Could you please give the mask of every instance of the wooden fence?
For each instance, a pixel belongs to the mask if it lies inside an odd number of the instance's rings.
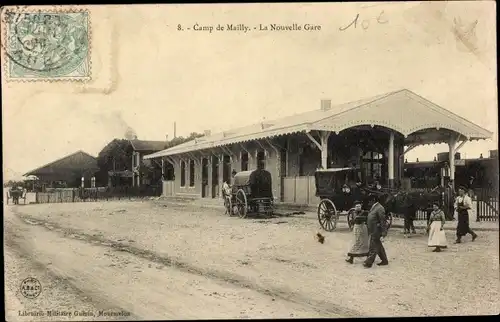
[[[56,203],[79,202],[109,200],[117,200],[137,198],[155,197],[161,195],[161,187],[151,186],[146,187],[119,187],[109,188],[105,187],[91,188],[69,188],[53,189],[47,192],[36,192],[36,203]]]
[[[175,181],[162,181],[162,192],[163,196],[174,196],[175,194]]]
[[[299,176],[295,177],[283,177],[283,202],[287,203],[291,203],[305,205],[316,205],[320,202],[319,198],[315,196],[316,189],[315,186],[315,176]]]
[[[482,188],[478,189],[474,189],[476,203],[477,221],[498,221],[499,213],[499,201],[498,192],[496,189],[486,188]]]

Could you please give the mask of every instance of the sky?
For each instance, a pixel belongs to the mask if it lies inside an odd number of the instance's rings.
[[[320,108],[320,99],[331,99],[332,104],[340,104],[406,88],[494,133],[492,140],[467,143],[460,151],[463,157],[473,158],[497,148],[498,134],[495,1],[443,2],[436,3],[373,3],[166,5],[90,6],[92,81],[84,84],[72,82],[7,82],[2,76],[3,167],[4,179],[18,178],[26,172],[79,150],[95,155],[113,138],[123,138],[127,127],[132,128],[143,140],[165,140],[166,136],[173,137],[173,122],[177,123],[177,136],[187,136],[190,132],[219,131]],[[230,23],[252,26],[275,24],[321,25],[321,30],[296,32],[234,31],[215,32],[187,30],[196,24],[207,26],[225,25]],[[448,151],[447,144],[419,147],[408,154],[407,161],[432,160],[437,153]],[[455,25],[473,28],[466,46],[458,40],[453,30]],[[342,31],[338,30],[352,23],[358,13],[358,23]],[[180,23],[185,30],[176,30]]]

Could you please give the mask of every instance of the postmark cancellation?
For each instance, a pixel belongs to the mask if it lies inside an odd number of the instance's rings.
[[[3,37],[2,46],[4,62],[4,77],[11,81],[53,81],[62,80],[85,81],[91,79],[91,34],[90,15],[88,10],[75,8],[26,10],[17,10],[13,8],[2,8],[2,21]]]

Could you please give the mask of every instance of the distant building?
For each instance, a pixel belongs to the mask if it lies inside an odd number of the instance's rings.
[[[132,153],[132,186],[149,185],[157,183],[161,180],[161,172],[162,174],[161,164],[156,160],[144,160],[143,156],[163,150],[167,142],[163,141],[147,141],[134,139],[130,141],[133,152]],[[146,176],[141,173],[141,164],[151,170],[150,176]]]
[[[38,179],[37,185],[43,190],[47,188],[70,187],[81,187],[82,183],[82,176],[84,179],[84,183],[85,187],[91,187],[91,179],[99,169],[97,165],[97,159],[91,155],[81,150],[72,154],[30,171],[24,174],[24,176],[36,176]]]
[[[111,187],[139,186],[143,185],[160,184],[162,172],[161,162],[149,160],[144,160],[143,157],[146,154],[157,152],[165,148],[166,141],[157,141],[114,139],[104,147],[100,153],[99,162],[100,169],[99,178],[99,184]]]
[[[498,171],[498,150],[490,150],[488,157],[471,158],[463,160],[458,152],[455,157],[455,187],[462,185],[468,186],[471,185],[475,188],[489,188],[498,189],[499,176]],[[412,187],[422,188],[427,187],[431,187],[442,183],[450,175],[446,172],[449,171],[448,158],[448,153],[439,153],[435,161],[406,162],[404,165],[404,178],[412,178]]]

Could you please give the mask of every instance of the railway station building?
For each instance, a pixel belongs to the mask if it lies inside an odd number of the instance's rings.
[[[230,180],[232,170],[241,171],[256,169],[259,162],[272,174],[274,199],[279,202],[302,204],[315,204],[319,202],[315,195],[314,172],[319,168],[357,167],[359,179],[365,182],[378,181],[383,185],[393,187],[401,184],[403,176],[404,154],[416,147],[428,144],[447,143],[449,148],[450,179],[454,180],[455,166],[455,155],[466,142],[493,138],[491,132],[439,106],[409,90],[405,89],[332,107],[330,100],[321,100],[316,110],[216,133],[205,131],[205,136],[174,147],[144,156],[144,158],[161,160],[164,165],[163,196],[206,198],[219,198],[222,182]]]

